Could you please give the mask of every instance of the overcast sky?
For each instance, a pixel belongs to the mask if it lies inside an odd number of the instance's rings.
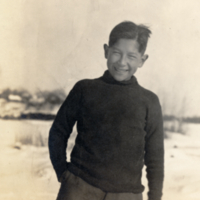
[[[103,44],[108,42],[108,36],[112,28],[121,21],[129,20],[149,26],[152,31],[152,35],[147,48],[147,53],[149,58],[141,69],[135,74],[140,84],[146,88],[152,90],[158,94],[162,103],[171,105],[171,110],[175,109],[184,111],[188,115],[200,115],[200,91],[200,23],[200,1],[196,0],[164,0],[166,1],[152,0],[131,1],[125,0],[94,0],[50,0],[46,1],[36,0],[31,0],[27,1],[21,0],[0,0],[0,90],[7,87],[16,88],[25,88],[31,91],[47,89],[63,88],[67,93],[77,80],[88,78],[100,77],[106,69],[106,62],[103,51]]]

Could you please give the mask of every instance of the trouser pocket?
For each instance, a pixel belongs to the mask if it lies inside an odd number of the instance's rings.
[[[71,174],[71,171],[70,173],[67,169],[62,175],[61,177],[61,181],[59,182],[63,183],[62,182],[67,180]]]
[[[106,194],[106,193],[99,189],[89,184],[79,177],[68,171],[67,173],[67,170],[65,174],[63,174],[63,181],[62,179],[60,190],[58,194],[57,200],[103,200]]]

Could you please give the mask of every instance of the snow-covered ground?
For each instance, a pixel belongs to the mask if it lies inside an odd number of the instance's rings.
[[[47,146],[38,147],[27,145],[21,145],[18,140],[20,135],[26,135],[42,134],[44,143],[47,143],[48,132],[52,122],[50,121],[45,122],[43,121],[22,121],[0,120],[0,199],[5,200],[55,200],[59,188],[59,184],[56,179],[56,177],[49,159],[49,156]],[[200,200],[200,194],[199,190],[200,186],[200,125],[188,124],[185,136],[177,133],[168,133],[169,137],[165,141],[165,177],[163,194],[163,200]],[[74,136],[73,134],[69,142],[69,149],[71,149],[73,145]],[[146,186],[145,174],[145,170],[144,168],[143,179],[144,186]],[[144,193],[144,200],[146,200],[146,196],[147,188]]]

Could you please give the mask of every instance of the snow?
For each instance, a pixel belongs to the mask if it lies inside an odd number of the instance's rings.
[[[56,199],[57,194],[60,185],[57,181],[56,176],[51,164],[47,146],[39,147],[28,145],[23,145],[16,141],[16,135],[31,134],[31,135],[41,133],[45,139],[48,137],[48,132],[51,125],[52,121],[45,122],[43,121],[33,121],[29,120],[23,121],[0,120],[0,175],[1,179],[0,190],[0,199],[9,200],[41,200],[45,199],[52,200]],[[168,137],[165,141],[165,176],[163,192],[163,200],[200,200],[200,194],[199,190],[200,182],[200,132],[200,125],[196,124],[188,124],[186,133],[184,135],[177,133],[172,133],[168,132]],[[74,142],[75,134],[73,134],[68,144],[68,159]],[[144,167],[142,180],[145,187],[144,200],[146,200],[147,186],[147,182],[145,176],[145,169]],[[17,145],[20,148],[16,148]]]

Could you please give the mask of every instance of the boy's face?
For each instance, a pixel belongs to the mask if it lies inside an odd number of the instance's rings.
[[[126,81],[130,80],[132,75],[136,72],[138,68],[142,66],[148,57],[148,55],[144,55],[138,51],[139,47],[139,45],[137,41],[133,39],[120,39],[111,47],[105,44],[104,46],[105,56],[107,60],[107,66],[110,73],[116,81]]]

